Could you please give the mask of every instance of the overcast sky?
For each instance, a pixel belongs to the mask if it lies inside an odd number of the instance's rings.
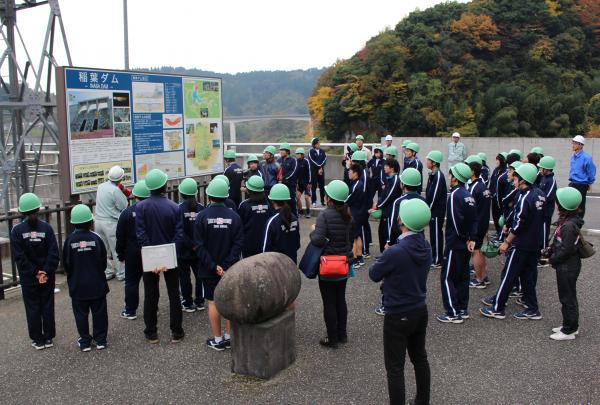
[[[180,66],[229,73],[263,70],[287,70],[329,66],[338,59],[349,58],[363,46],[367,40],[387,27],[391,27],[416,8],[425,9],[441,1],[431,0],[254,0],[219,0],[213,1],[191,0],[129,0],[130,68],[144,68],[164,66]],[[59,0],[74,66],[120,69],[124,68],[122,0]],[[33,59],[37,65],[47,23],[49,9],[48,5],[18,12],[18,24]],[[56,56],[59,64],[67,64],[60,46]]]

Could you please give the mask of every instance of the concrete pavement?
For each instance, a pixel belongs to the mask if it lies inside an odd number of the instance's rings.
[[[387,402],[387,390],[383,360],[382,333],[382,318],[372,312],[379,300],[379,286],[369,281],[364,266],[348,284],[347,297],[349,308],[349,343],[335,351],[320,348],[317,340],[325,334],[321,301],[316,280],[303,279],[302,291],[297,301],[297,362],[269,382],[233,375],[230,371],[230,354],[211,351],[203,345],[209,330],[206,312],[184,314],[185,341],[175,345],[169,343],[168,306],[164,289],[160,304],[159,330],[161,341],[159,345],[148,345],[143,338],[143,320],[128,321],[118,317],[123,298],[122,284],[113,279],[110,283],[109,306],[109,349],[100,352],[80,353],[75,345],[76,331],[65,284],[56,296],[57,337],[54,348],[37,352],[29,346],[22,300],[15,292],[0,304],[0,403],[44,404],[49,403],[157,403],[229,403],[381,404]],[[560,325],[561,320],[554,271],[550,268],[541,269],[538,284],[538,296],[544,318],[540,321],[522,321],[509,317],[503,321],[484,318],[477,314],[480,298],[493,293],[498,283],[501,259],[490,260],[492,287],[485,290],[471,290],[471,319],[460,325],[441,324],[433,318],[441,309],[439,270],[432,270],[428,281],[430,320],[428,334],[428,349],[432,372],[432,404],[571,403],[600,403],[600,310],[598,306],[600,275],[600,257],[585,260],[579,283],[581,333],[574,342],[554,342],[548,338],[551,328]],[[407,398],[414,396],[414,379],[411,365],[406,363]],[[303,243],[305,247],[311,220],[301,219]],[[506,310],[509,315],[519,308],[512,302]],[[600,239],[592,238],[592,242],[599,246]]]

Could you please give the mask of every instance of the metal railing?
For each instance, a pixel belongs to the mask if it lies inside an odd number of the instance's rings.
[[[21,222],[23,218],[22,214],[15,211],[6,215],[0,216],[0,231],[7,236],[0,243],[0,272],[2,276],[0,279],[0,300],[4,299],[4,291],[19,285],[19,279],[16,264],[10,250],[9,236],[14,226]],[[46,206],[40,209],[38,213],[39,218],[49,223],[54,228],[59,248],[60,263],[57,272],[61,273],[64,271],[62,265],[62,246],[67,236],[74,229],[70,223],[70,216],[71,210],[75,203],[66,203],[53,206]],[[200,202],[206,205],[207,198],[206,193],[207,179],[196,179],[199,185],[197,197]],[[177,188],[177,184],[170,184],[166,191],[166,197],[177,203],[179,202],[179,194]],[[95,204],[94,200],[90,199],[86,202],[83,202],[93,210]],[[134,198],[130,198],[130,203],[133,199]]]
[[[225,142],[224,145],[225,150],[230,149],[236,150],[236,155],[242,157],[246,157],[252,154],[260,156],[266,146],[274,145],[276,148],[280,145],[278,143],[252,142]],[[348,143],[320,143],[321,149],[341,148],[343,152]],[[297,147],[302,147],[307,148],[306,153],[312,146],[310,142],[291,142],[289,143],[292,148]],[[382,145],[378,143],[364,143],[364,146],[368,148],[372,151],[374,147]],[[254,150],[251,152],[237,152],[237,147]],[[295,150],[290,150],[293,155]]]

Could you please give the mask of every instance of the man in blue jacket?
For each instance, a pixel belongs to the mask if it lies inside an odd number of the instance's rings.
[[[499,253],[504,254],[510,250],[509,255],[503,270],[503,276],[495,296],[490,299],[482,299],[483,304],[491,306],[480,308],[480,313],[487,318],[505,319],[505,309],[509,294],[518,277],[520,277],[523,295],[523,299],[526,309],[513,315],[517,319],[541,320],[542,316],[539,310],[535,288],[537,276],[537,261],[540,255],[540,240],[539,236],[543,227],[543,212],[545,201],[545,194],[538,188],[533,186],[536,180],[538,172],[537,168],[532,164],[527,163],[518,167],[514,175],[514,182],[519,194],[518,200],[514,210],[514,218],[511,224],[508,236],[499,248]]]
[[[32,341],[32,346],[37,350],[52,347],[55,334],[54,301],[55,274],[59,261],[59,252],[54,231],[50,225],[38,218],[37,214],[41,205],[39,198],[33,193],[25,193],[19,198],[18,210],[26,218],[12,229],[10,235],[10,243],[11,253],[17,267],[25,309],[29,335]]]
[[[402,232],[398,242],[385,251],[369,269],[369,275],[372,281],[377,282],[383,281],[384,305],[386,309],[383,331],[384,337],[384,356],[387,375],[390,404],[406,404],[404,374],[405,356],[407,351],[415,369],[416,391],[415,404],[428,404],[430,397],[430,370],[426,350],[426,334],[428,319],[428,312],[426,302],[426,286],[428,273],[432,260],[431,248],[422,231],[430,221],[431,213],[426,203],[419,199],[402,201],[399,220],[399,225]]]
[[[228,195],[227,184],[222,180],[213,178],[206,190],[211,203],[197,215],[194,225],[194,245],[199,261],[199,273],[204,289],[204,297],[208,303],[208,313],[213,337],[207,339],[206,343],[208,347],[218,351],[222,351],[230,347],[230,324],[226,321],[226,333],[222,336],[221,317],[214,302],[214,292],[221,278],[230,267],[240,260],[243,246],[243,226],[239,215],[225,206],[224,202]]]
[[[582,202],[579,208],[581,218],[583,218],[585,214],[586,200],[587,192],[591,189],[591,185],[595,182],[596,168],[591,155],[590,155],[583,150],[585,143],[585,137],[578,135],[572,139],[572,147],[573,153],[571,160],[569,178],[569,186],[578,189],[582,195]]]
[[[265,191],[268,192],[278,181],[278,177],[280,169],[279,163],[275,160],[275,155],[277,152],[275,146],[270,145],[265,148],[263,152],[263,158],[264,160],[260,162],[260,168],[263,174],[264,184]]]
[[[164,196],[168,178],[167,174],[158,169],[153,169],[147,173],[145,178],[146,184],[151,193],[150,197],[136,204],[136,232],[140,247],[177,243],[182,239],[183,228],[178,205]],[[159,296],[159,286],[160,274],[163,274],[167,288],[170,312],[170,327],[172,335],[171,342],[177,343],[183,340],[185,334],[182,325],[182,314],[179,290],[179,269],[158,268],[153,271],[148,271],[143,274],[144,288],[144,317],[145,327],[144,334],[149,343],[154,344],[159,342],[157,331],[157,315]]]
[[[468,311],[469,287],[469,265],[470,251],[474,246],[476,231],[476,213],[475,202],[465,186],[472,174],[471,168],[463,163],[458,163],[450,169],[449,180],[451,188],[447,203],[447,210],[444,260],[440,278],[442,296],[445,312],[437,316],[437,320],[444,323],[452,323],[459,324],[469,317]]]
[[[441,268],[442,265],[444,240],[443,227],[446,214],[447,188],[444,174],[440,171],[440,166],[443,160],[443,155],[441,151],[434,150],[429,152],[427,156],[427,167],[430,172],[429,175],[426,190],[426,201],[431,209],[432,217],[429,225],[430,233],[430,241],[432,249],[433,268]]]
[[[325,206],[324,197],[325,197],[324,182],[324,174],[327,158],[326,153],[320,149],[320,142],[318,138],[313,138],[311,142],[312,147],[309,152],[309,159],[311,167],[312,191],[311,198],[313,207],[316,207],[317,196],[316,193],[318,187],[320,191],[321,206]]]

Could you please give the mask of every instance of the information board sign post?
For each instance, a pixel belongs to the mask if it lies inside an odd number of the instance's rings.
[[[106,180],[110,166],[119,165],[125,170],[124,184],[131,184],[144,177],[149,170],[158,168],[167,173],[170,179],[180,179],[186,177],[207,175],[223,172],[222,147],[222,84],[219,78],[186,76],[145,72],[83,68],[59,67],[57,71],[57,105],[59,122],[61,166],[61,195],[64,201],[72,200],[71,196],[95,191],[98,185]]]

